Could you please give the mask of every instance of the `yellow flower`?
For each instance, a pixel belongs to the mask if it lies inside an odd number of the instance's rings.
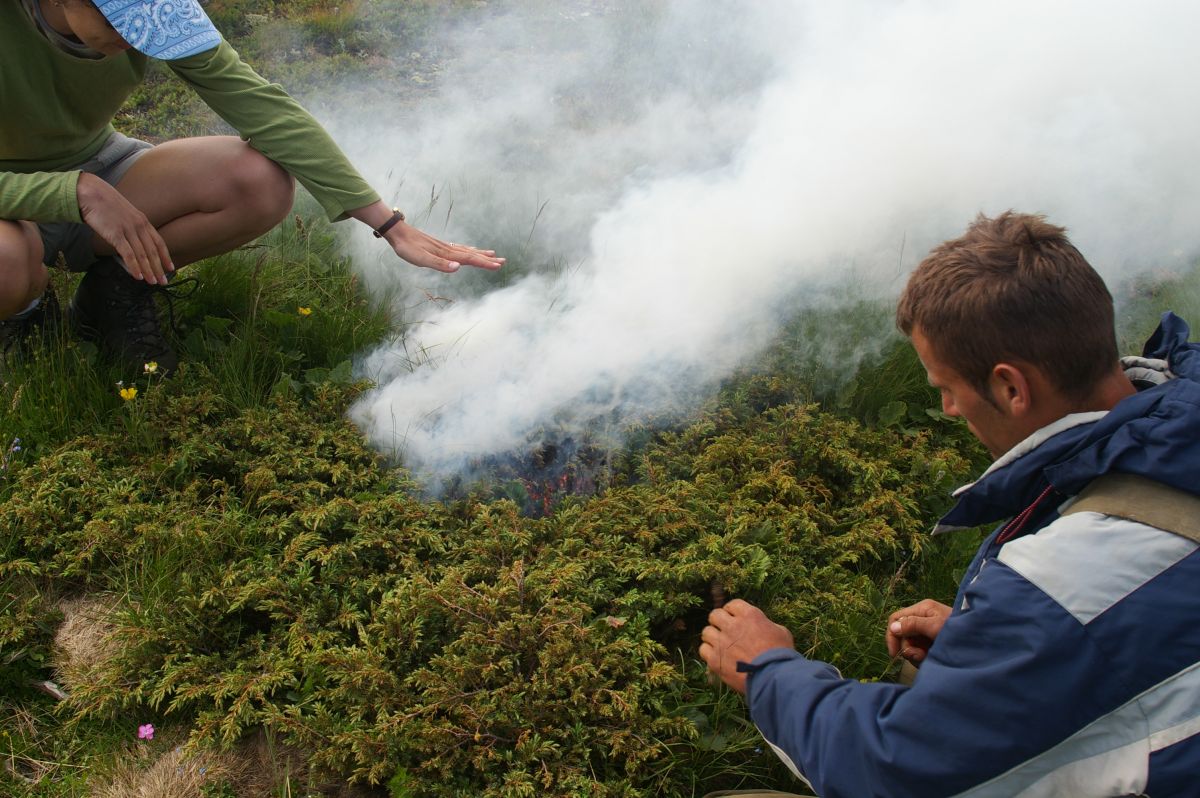
[[[297,308],[298,314],[302,316],[309,316],[312,312],[312,307],[307,307],[301,306]]]
[[[138,392],[137,388],[132,386],[119,389],[119,394],[123,400],[130,401],[136,398]]]
[[[144,372],[148,374],[153,374],[157,372],[158,366],[157,361],[151,361],[144,364]]]

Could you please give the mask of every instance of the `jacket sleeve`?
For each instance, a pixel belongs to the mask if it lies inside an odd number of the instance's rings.
[[[166,62],[168,67],[197,93],[205,103],[256,149],[277,163],[300,182],[318,201],[330,219],[336,221],[347,217],[347,211],[369,205],[380,197],[364,180],[320,124],[278,85],[269,82],[244,63],[228,43],[223,40],[217,48],[183,59]]]
[[[0,171],[0,219],[42,222],[82,222],[77,196],[78,171],[18,173]]]
[[[1062,607],[1003,564],[991,561],[963,593],[967,609],[959,607],[947,621],[912,687],[841,679],[832,667],[780,649],[764,653],[752,664],[747,694],[752,718],[768,742],[825,798],[883,795],[929,798],[962,794],[1010,772],[1036,771],[1035,758],[1126,698],[1107,694],[1103,678],[1105,658],[1081,627]],[[1020,792],[1007,783],[996,795]]]
[[[1159,326],[1144,346],[1143,357],[1167,360],[1173,374],[1195,381],[1200,381],[1200,343],[1190,342],[1190,329],[1188,324],[1180,317],[1169,311],[1162,314]]]

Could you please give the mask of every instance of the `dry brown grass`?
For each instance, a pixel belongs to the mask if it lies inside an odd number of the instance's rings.
[[[262,731],[230,751],[192,751],[182,745],[174,745],[173,740],[182,740],[185,732],[178,729],[165,729],[157,732],[153,743],[130,745],[125,755],[112,762],[91,792],[91,798],[201,798],[205,787],[225,789],[220,795],[232,794],[242,798],[365,798],[381,794],[368,788],[351,787],[340,780],[319,780],[309,771],[306,752],[273,744]]]
[[[224,787],[240,798],[306,798],[310,796],[354,798],[378,793],[347,786],[341,781],[320,781],[309,772],[307,752],[281,746],[261,732],[229,751],[194,750],[184,745],[188,730],[180,727],[160,726],[153,741],[130,743],[126,750],[95,769],[91,781],[91,798],[202,798],[204,787]],[[113,662],[121,644],[115,616],[120,602],[113,596],[88,596],[60,601],[64,620],[55,634],[53,656],[56,679],[69,696],[121,689],[122,677]],[[45,775],[42,763],[26,761],[20,769],[35,777]]]
[[[36,718],[25,709],[4,704],[0,706],[3,717],[0,727],[8,730],[8,734],[1,738],[6,745],[0,747],[0,760],[3,764],[3,769],[20,783],[31,784],[54,773],[57,763],[42,760],[36,757],[17,753],[10,744],[11,736],[24,741],[37,739],[39,735]]]
[[[181,745],[172,745],[170,741],[182,735],[177,729],[157,733],[155,742],[130,746],[126,755],[114,762],[102,783],[93,788],[92,798],[200,798],[204,786],[225,787],[240,798],[264,798],[268,796],[304,796],[309,794],[296,786],[304,783],[307,769],[299,752],[268,745],[261,734],[230,751],[192,751]]]
[[[53,663],[59,685],[69,694],[84,686],[118,685],[119,677],[112,664],[119,645],[112,617],[117,602],[111,597],[86,596],[62,601],[59,607],[65,619],[55,634],[53,656]]]
[[[132,746],[127,756],[114,764],[111,776],[102,784],[92,789],[93,798],[199,798],[203,785],[238,781],[246,764],[234,753],[189,755],[179,746],[160,752],[156,751],[154,745]]]

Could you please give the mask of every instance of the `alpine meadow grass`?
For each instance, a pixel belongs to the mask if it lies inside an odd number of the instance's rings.
[[[939,553],[924,540],[924,525],[969,463],[933,431],[879,429],[811,405],[812,392],[783,372],[749,368],[685,426],[649,432],[614,462],[609,488],[592,497],[564,498],[542,518],[525,517],[511,501],[485,497],[426,501],[410,478],[370,450],[343,414],[363,386],[353,381],[349,358],[372,342],[399,333],[383,305],[365,299],[325,225],[300,219],[287,223],[258,244],[198,266],[199,288],[176,309],[184,365],[170,381],[148,373],[121,384],[95,353],[63,337],[9,372],[0,429],[23,442],[5,460],[0,520],[4,532],[2,641],[4,788],[14,795],[108,795],[174,768],[207,794],[260,795],[247,762],[275,761],[282,780],[270,789],[335,790],[350,782],[393,795],[692,795],[721,786],[790,782],[746,720],[740,698],[708,683],[694,648],[715,592],[758,600],[793,626],[804,649],[865,678],[889,678],[892,667],[876,643],[889,602],[920,591],[909,577]],[[48,680],[67,694],[58,702],[33,686]],[[154,739],[136,737],[149,724]]]
[[[5,368],[0,398],[0,792],[19,798],[150,795],[256,798],[260,796],[605,797],[696,796],[721,788],[800,790],[749,722],[741,697],[710,682],[696,652],[707,613],[726,598],[746,597],[793,630],[798,648],[862,680],[893,680],[898,670],[881,639],[888,612],[926,597],[949,600],[979,535],[928,536],[930,524],[988,459],[961,422],[945,417],[912,348],[892,330],[890,299],[835,292],[822,304],[801,305],[775,342],[683,420],[631,430],[617,450],[603,453],[604,473],[593,494],[543,496],[532,514],[530,492],[516,483],[493,484],[434,501],[392,455],[371,450],[345,412],[368,385],[356,377],[355,358],[376,343],[404,336],[405,320],[388,297],[368,297],[330,226],[303,202],[295,215],[255,244],[188,268],[180,275],[174,334],[184,364],[173,378],[119,375],[89,346],[64,335]],[[431,25],[476,3],[212,0],[207,11],[267,76],[317,82],[325,71],[371,75],[374,54],[418,42]],[[119,121],[128,132],[153,138],[212,131],[218,123],[164,75],[154,71]],[[1122,342],[1140,342],[1165,307],[1200,310],[1195,270],[1148,277],[1119,288]],[[528,231],[495,231],[515,255],[497,283],[518,279]],[[64,304],[79,277],[55,271],[52,282]]]
[[[65,336],[7,372],[0,417],[7,452],[0,475],[0,684],[1,789],[15,796],[127,795],[175,775],[178,794],[462,796],[699,795],[711,789],[757,786],[797,789],[749,723],[740,697],[710,683],[696,654],[697,636],[713,603],[733,596],[755,601],[794,631],[799,648],[863,680],[891,680],[897,671],[880,642],[889,611],[927,596],[948,599],[978,537],[969,533],[932,539],[925,532],[957,486],[987,461],[960,423],[942,416],[909,347],[886,336],[833,378],[820,361],[837,309],[803,311],[758,362],[733,377],[692,417],[669,427],[644,429],[608,460],[610,471],[595,496],[559,496],[534,518],[499,490],[431,501],[405,471],[369,448],[344,413],[365,386],[353,379],[353,355],[404,329],[382,303],[366,298],[327,226],[301,214],[252,246],[198,266],[199,287],[176,310],[184,367],[169,381],[148,372],[123,384],[92,351]],[[838,334],[878,337],[890,322],[886,303],[859,303],[839,318],[857,320]],[[1128,318],[1151,325],[1158,308],[1126,308]],[[1160,282],[1159,296],[1189,289]],[[71,276],[54,275],[66,296]]]

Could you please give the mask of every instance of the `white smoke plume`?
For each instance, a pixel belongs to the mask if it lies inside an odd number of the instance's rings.
[[[1020,1],[987,5],[934,0],[715,3],[711,0],[626,0],[539,5],[525,12],[483,15],[455,33],[456,55],[439,78],[443,93],[393,119],[382,108],[332,127],[366,175],[410,208],[439,195],[423,226],[452,239],[506,247],[517,276],[414,273],[361,256],[372,285],[402,279],[407,334],[363,359],[363,372],[379,383],[351,412],[375,443],[426,474],[446,475],[475,459],[521,446],[546,425],[572,430],[604,418],[616,424],[665,407],[683,407],[769,340],[789,302],[842,278],[895,294],[906,271],[936,242],[957,234],[976,213],[1015,209],[1048,213],[1112,282],[1134,268],[1180,265],[1196,249],[1200,172],[1193,164],[1200,128],[1199,6],[1190,2]]]

